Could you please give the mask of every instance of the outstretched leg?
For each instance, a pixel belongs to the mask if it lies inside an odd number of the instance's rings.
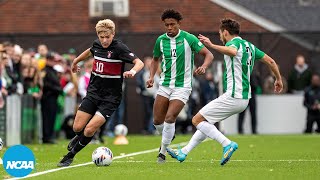
[[[187,145],[181,149],[175,150],[168,148],[167,147],[167,151],[171,156],[171,157],[176,159],[181,162],[183,162],[186,158],[187,154],[198,145],[208,137],[200,131],[198,130],[197,130],[192,137]]]
[[[67,155],[65,155],[63,159],[59,162],[57,166],[59,167],[63,167],[68,166],[72,163],[74,156],[84,148],[91,140],[94,134],[105,122],[106,121],[104,117],[99,113],[97,113],[86,126],[82,135],[80,135],[79,140],[76,144]]]

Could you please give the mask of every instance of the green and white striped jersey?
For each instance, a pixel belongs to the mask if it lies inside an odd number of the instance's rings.
[[[236,56],[232,57],[228,56],[229,55],[224,55],[224,75],[223,79],[224,91],[231,94],[232,97],[236,98],[247,99],[251,98],[250,78],[254,65],[255,60],[261,59],[266,54],[260,50],[251,43],[245,40],[240,37],[236,37],[231,40],[227,42],[225,46],[230,46],[236,48],[237,52]]]
[[[159,84],[163,86],[172,88],[177,87],[191,87],[192,83],[194,64],[194,52],[198,53],[204,46],[195,36],[183,30],[179,30],[179,33],[174,37],[169,37],[166,33],[158,37],[155,44],[153,52],[153,56],[159,58],[162,54],[161,68],[162,72],[160,76],[160,80]]]

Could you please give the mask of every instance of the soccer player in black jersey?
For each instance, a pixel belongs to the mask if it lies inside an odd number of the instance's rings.
[[[74,156],[90,142],[94,134],[106,121],[118,107],[121,101],[122,95],[122,86],[123,78],[133,78],[137,72],[143,68],[144,64],[136,55],[129,50],[127,46],[120,41],[114,38],[115,34],[115,23],[109,19],[99,21],[96,25],[96,30],[98,39],[94,41],[92,47],[86,50],[76,58],[74,60],[71,67],[73,72],[79,71],[77,64],[91,56],[94,57],[93,67],[87,91],[87,94],[82,101],[76,114],[75,120],[73,125],[73,129],[76,135],[70,142],[68,146],[68,154],[58,163],[57,167],[63,167],[68,166],[72,163]],[[133,63],[134,65],[130,71],[124,71],[124,67],[125,63]]]

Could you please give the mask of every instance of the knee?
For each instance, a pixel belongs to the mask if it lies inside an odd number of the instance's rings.
[[[173,114],[168,114],[167,116],[166,114],[165,121],[165,122],[170,123],[175,123],[177,116],[171,115]]]
[[[198,118],[198,116],[194,116],[192,119],[192,123],[195,127],[204,120],[201,120],[203,119]]]
[[[80,125],[75,123],[74,125],[73,123],[73,131],[75,132],[79,132],[83,130],[83,127]]]
[[[96,129],[92,127],[86,127],[84,131],[84,135],[87,137],[92,137],[95,133],[97,129]]]
[[[195,118],[193,116],[192,120],[192,124],[195,126],[199,125],[198,124]]]

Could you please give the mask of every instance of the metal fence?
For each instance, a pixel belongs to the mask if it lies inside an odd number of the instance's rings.
[[[9,96],[5,97],[5,105],[0,111],[0,136],[5,142],[7,146],[18,144],[35,143],[41,143],[42,131],[42,127],[41,108],[39,100],[35,99],[30,95],[18,95],[14,94]],[[69,115],[73,115],[75,111],[76,105],[76,99],[71,97],[65,97],[61,96],[63,102],[61,107],[61,111],[57,115],[55,126],[55,132],[59,133],[62,124],[65,117]]]

